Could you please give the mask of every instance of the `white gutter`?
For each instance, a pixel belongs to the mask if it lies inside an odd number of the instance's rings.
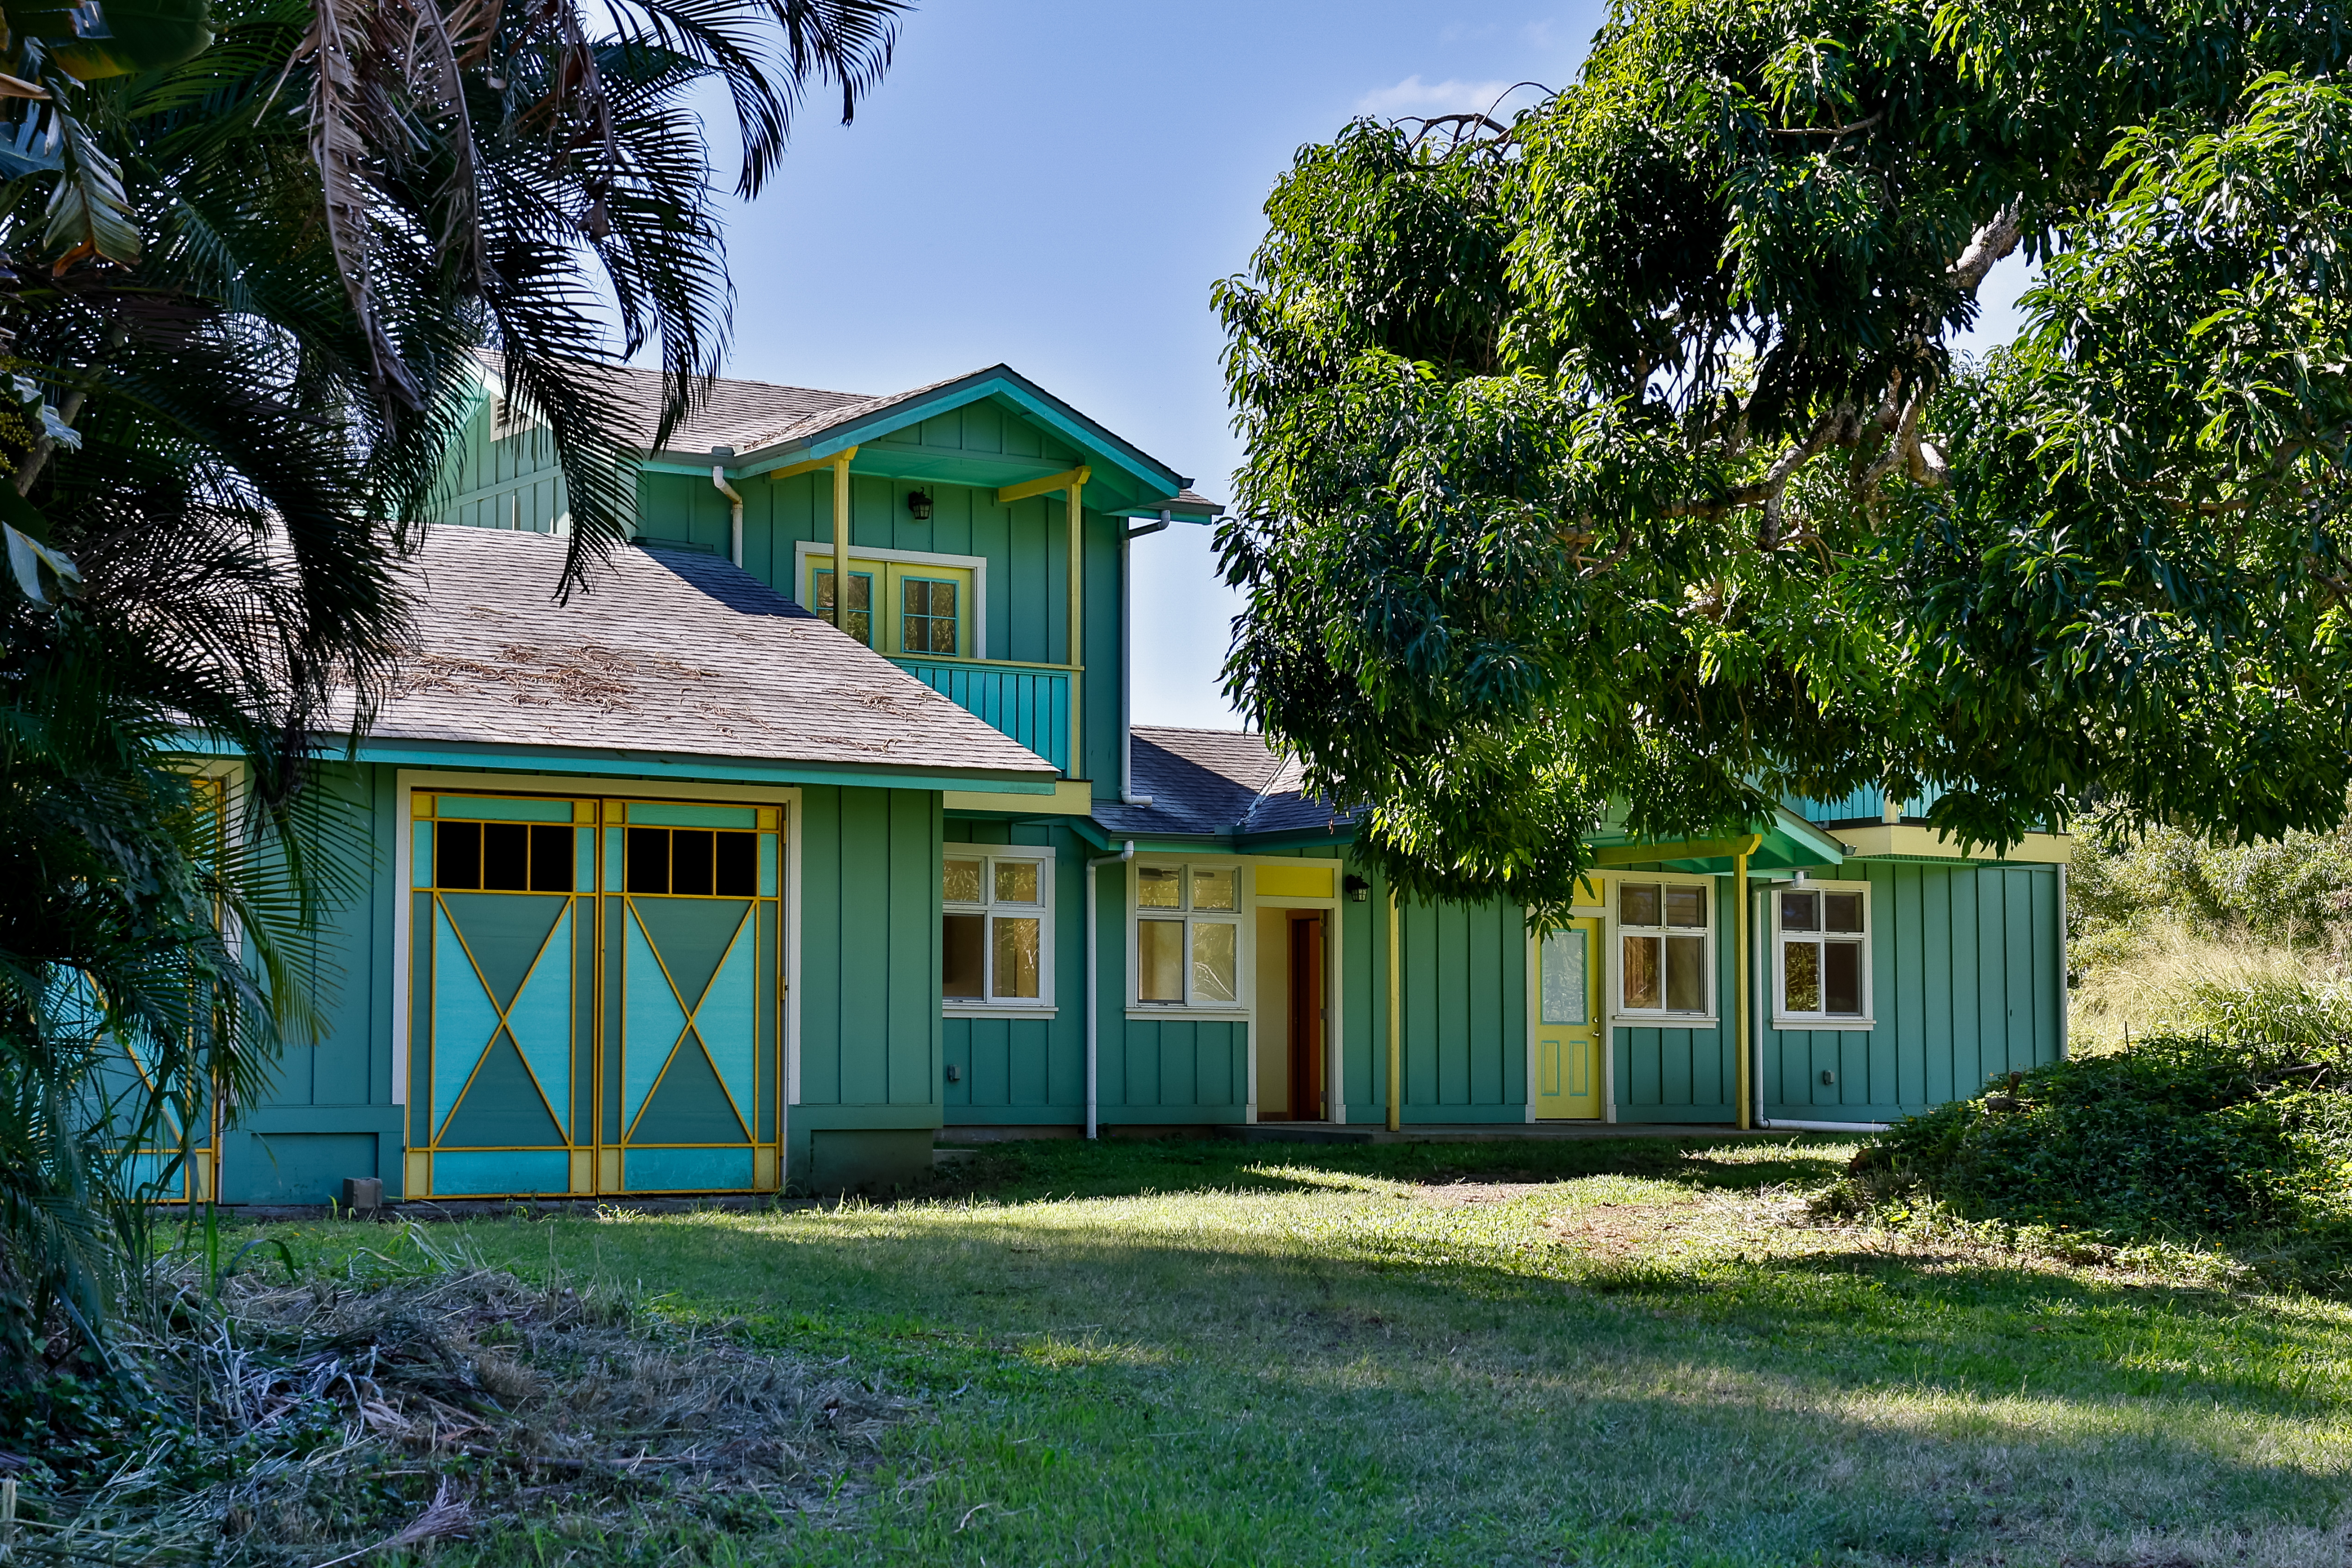
[[[1120,854],[1092,858],[1086,863],[1086,951],[1087,954],[1085,1094],[1086,1098],[1086,1139],[1096,1140],[1098,1134],[1098,1014],[1097,996],[1098,967],[1098,868],[1132,861],[1135,852],[1134,840],[1127,839]]]
[[[734,457],[733,448],[727,447],[717,447],[712,449],[713,465],[711,474],[713,485],[730,503],[730,560],[737,568],[742,567],[744,557],[744,500],[727,481],[724,468],[718,460]]]
[[[1129,547],[1133,540],[1169,529],[1173,521],[1171,510],[1162,509],[1156,522],[1123,533],[1120,563],[1122,607],[1119,679],[1120,686],[1120,731],[1122,749],[1120,802],[1128,806],[1150,806],[1154,797],[1135,795],[1132,781],[1131,697],[1131,673],[1132,602]]]

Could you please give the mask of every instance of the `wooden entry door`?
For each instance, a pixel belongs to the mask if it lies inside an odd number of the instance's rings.
[[[1327,1121],[1325,1049],[1326,989],[1325,913],[1320,910],[1292,911],[1288,920],[1290,1120]]]
[[[1601,959],[1600,920],[1575,920],[1534,942],[1535,1048],[1535,1113],[1538,1120],[1597,1119],[1602,1114],[1601,1052],[1603,1031],[1601,1005]]]

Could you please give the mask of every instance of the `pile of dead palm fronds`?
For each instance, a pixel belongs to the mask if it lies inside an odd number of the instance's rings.
[[[368,1253],[341,1278],[249,1268],[223,1277],[190,1264],[158,1265],[156,1310],[130,1346],[163,1411],[153,1439],[112,1470],[51,1496],[26,1495],[10,1555],[18,1561],[204,1562],[320,1564],[433,1540],[492,1532],[522,1521],[551,1521],[609,1552],[655,1521],[774,1521],[856,1495],[855,1477],[887,1426],[913,1406],[835,1365],[750,1347],[725,1331],[673,1325],[605,1281],[529,1282],[410,1228],[397,1247]]]

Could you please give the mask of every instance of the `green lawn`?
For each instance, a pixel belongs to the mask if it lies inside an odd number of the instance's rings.
[[[1898,1563],[2316,1565],[2346,1563],[2352,1311],[2337,1302],[2255,1295],[1807,1224],[1802,1196],[1834,1173],[1845,1150],[1820,1142],[1680,1148],[1658,1142],[1374,1147],[1026,1144],[982,1154],[925,1201],[824,1211],[484,1223],[464,1227],[485,1260],[637,1283],[669,1314],[834,1360],[919,1399],[847,1508],[720,1538],[687,1527],[635,1550],[646,1560],[834,1563]],[[439,1547],[436,1563],[602,1561],[595,1540],[562,1525],[559,1501],[547,1528]],[[283,1230],[330,1258],[355,1226]]]

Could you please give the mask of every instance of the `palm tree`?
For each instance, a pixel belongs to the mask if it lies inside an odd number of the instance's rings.
[[[500,354],[507,390],[547,424],[569,484],[573,528],[566,591],[625,535],[635,505],[629,418],[586,365],[654,353],[666,376],[666,425],[684,417],[722,363],[731,301],[709,149],[691,95],[713,81],[727,89],[743,149],[734,188],[754,195],[776,170],[805,91],[837,89],[845,120],[889,65],[902,0],[137,0],[138,25],[110,37],[103,9],[0,0],[0,255],[11,269],[0,281],[0,527],[11,565],[0,583],[0,1335],[24,1347],[60,1313],[73,1339],[100,1344],[107,1258],[141,1227],[104,1205],[171,1165],[128,1149],[216,1093],[238,1100],[260,1087],[273,1041],[304,1024],[303,940],[346,879],[310,763],[337,731],[362,727],[400,653],[406,617],[395,567],[425,511],[485,351]],[[250,784],[225,833],[170,757],[194,747],[241,759]],[[145,1068],[115,1100],[103,1065],[127,1048]]]

